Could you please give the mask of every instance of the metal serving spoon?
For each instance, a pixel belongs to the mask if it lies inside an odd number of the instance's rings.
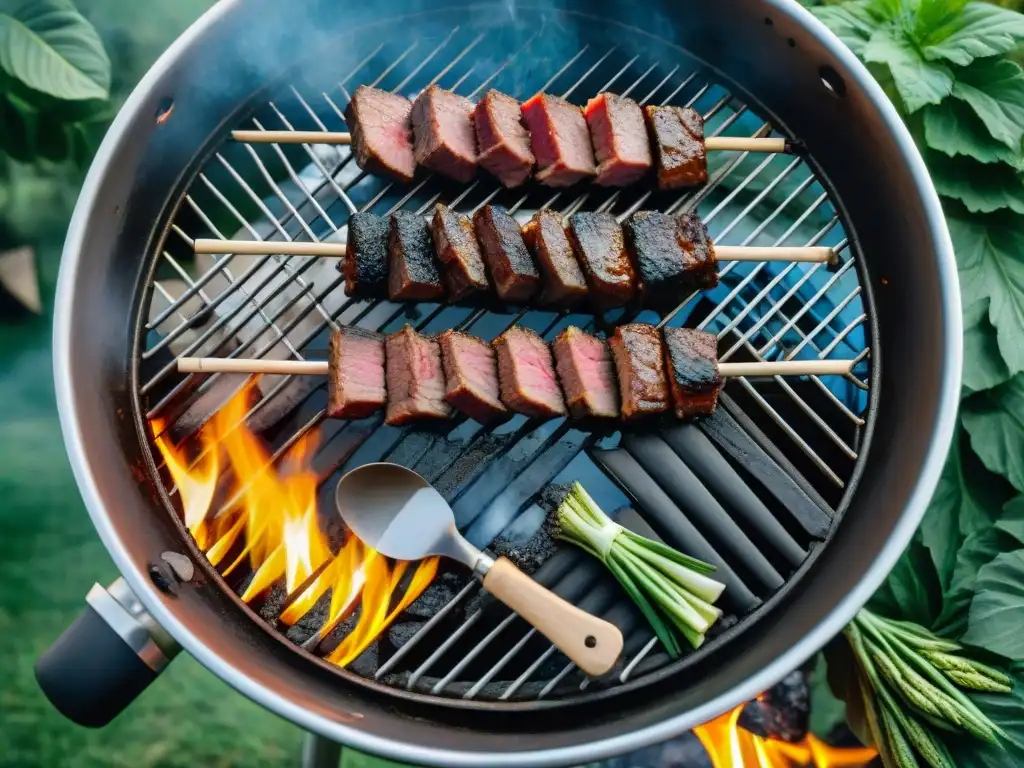
[[[395,464],[375,462],[350,471],[339,481],[336,491],[336,503],[342,519],[364,543],[386,556],[399,560],[415,560],[434,555],[445,555],[469,566],[488,592],[511,608],[543,634],[582,670],[589,675],[602,675],[613,667],[623,648],[623,637],[616,626],[579,609],[531,579],[506,558],[493,559],[469,543],[457,530],[452,509],[438,491],[417,473]]]

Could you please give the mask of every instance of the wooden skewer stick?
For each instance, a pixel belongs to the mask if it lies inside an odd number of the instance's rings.
[[[195,239],[194,244],[194,253],[199,254],[281,255],[331,257],[338,258],[345,256],[346,244],[336,242],[284,241],[260,241],[205,239]],[[828,247],[769,247],[723,246],[715,245],[715,252],[719,261],[763,261],[833,263],[838,259],[835,251]]]
[[[347,132],[273,130],[234,130],[231,136],[237,141],[247,143],[312,144],[347,145],[351,144],[351,134]],[[785,153],[791,150],[786,139],[780,138],[734,137],[708,137],[705,141],[706,150],[745,151],[763,153]]]
[[[328,361],[311,361],[183,357],[178,360],[178,371],[182,373],[249,373],[272,374],[327,375],[329,371]],[[804,375],[844,375],[850,373],[854,364],[854,360],[788,360],[782,361],[732,363],[718,363],[719,373],[723,378],[742,376]]]

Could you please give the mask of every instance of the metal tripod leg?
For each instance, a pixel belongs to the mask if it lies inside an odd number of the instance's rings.
[[[316,734],[308,733],[304,740],[302,753],[301,768],[339,768],[342,750],[341,745]]]

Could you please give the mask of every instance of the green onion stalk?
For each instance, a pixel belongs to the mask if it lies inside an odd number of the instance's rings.
[[[664,544],[633,533],[609,518],[577,481],[554,515],[552,530],[553,537],[575,544],[603,562],[641,611],[672,658],[678,658],[681,654],[677,631],[696,649],[703,644],[707,631],[723,614],[715,605],[724,590],[723,584],[708,577],[716,568],[712,565],[680,553]]]
[[[956,768],[937,732],[965,733],[996,746],[1005,735],[970,699],[965,692],[1010,693],[1012,680],[1001,671],[967,656],[961,645],[936,635],[920,625],[887,619],[863,608],[844,631],[859,666],[859,677],[871,734],[886,768]]]

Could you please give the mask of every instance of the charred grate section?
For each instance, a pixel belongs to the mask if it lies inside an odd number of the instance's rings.
[[[461,188],[431,175],[406,188],[361,173],[346,148],[308,145],[239,145],[226,142],[196,176],[157,258],[144,335],[139,341],[139,408],[178,444],[192,444],[204,424],[245,385],[244,377],[222,374],[181,377],[175,359],[185,355],[305,360],[325,358],[327,334],[343,324],[390,332],[408,322],[427,334],[457,327],[489,340],[518,322],[550,340],[571,324],[594,329],[594,316],[349,299],[334,263],[309,257],[191,256],[195,238],[344,241],[346,217],[357,211],[426,213],[437,201],[470,215],[488,202],[501,203],[523,223],[539,209],[610,211],[621,219],[642,208],[700,212],[716,242],[731,245],[830,245],[840,254],[840,266],[729,262],[717,290],[685,298],[667,314],[639,313],[639,321],[698,327],[718,334],[721,360],[846,357],[858,359],[854,376],[833,382],[815,377],[731,380],[716,415],[698,426],[681,425],[656,433],[585,432],[564,419],[540,423],[519,416],[492,430],[462,418],[429,428],[394,428],[375,418],[349,422],[325,421],[325,381],[289,375],[263,376],[240,422],[264,438],[276,463],[313,430],[321,437],[310,463],[317,476],[322,526],[336,547],[340,534],[330,500],[339,474],[365,462],[387,460],[411,467],[435,483],[454,508],[459,527],[474,544],[511,556],[563,597],[618,624],[627,640],[622,665],[599,681],[588,679],[524,622],[488,596],[463,571],[445,570],[348,669],[363,677],[445,700],[528,701],[610,695],[626,684],[695,664],[752,627],[781,598],[829,534],[860,456],[868,411],[870,325],[855,256],[828,192],[805,157],[712,153],[709,184],[688,194],[590,188],[557,191],[531,185],[510,192],[485,177]],[[433,83],[476,99],[493,86],[522,99],[542,88],[580,103],[606,89],[647,104],[688,104],[705,114],[709,135],[774,136],[772,127],[675,47],[589,38],[567,51],[554,50],[554,27],[524,11],[511,25],[466,27],[444,12],[413,45],[400,49],[389,39],[354,41],[365,53],[355,69],[325,81],[322,63],[254,107],[240,128],[263,130],[345,130],[343,114],[351,90],[364,83],[410,95]],[[580,478],[605,509],[619,509],[619,522],[719,565],[728,613],[704,646],[671,666],[644,621],[603,568],[580,551],[553,544],[539,528],[546,514],[546,488]],[[295,643],[320,656],[346,631],[346,624],[321,637],[327,595],[294,625],[280,628]],[[259,610],[273,624],[289,598],[278,585]],[[237,572],[226,581],[239,592],[251,574]],[[163,471],[160,479],[177,505],[179,493]],[[604,318],[610,324],[635,319],[620,312]],[[202,450],[193,453],[193,467],[206,459]]]

